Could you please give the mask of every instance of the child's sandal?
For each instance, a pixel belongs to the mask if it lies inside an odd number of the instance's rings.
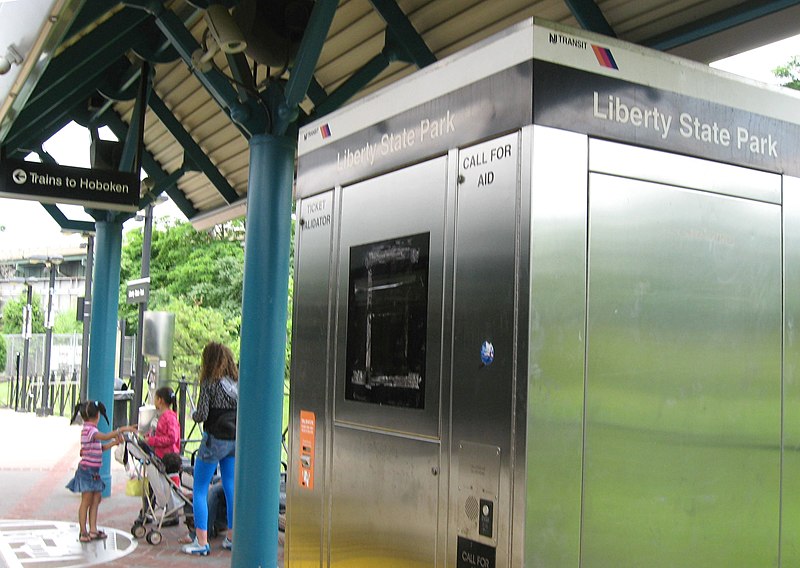
[[[96,532],[90,532],[88,536],[89,536],[91,540],[103,540],[107,538],[107,534],[105,533],[101,530],[100,530]]]
[[[79,537],[79,541],[82,543],[86,543],[91,542],[92,539],[89,533],[80,533]]]

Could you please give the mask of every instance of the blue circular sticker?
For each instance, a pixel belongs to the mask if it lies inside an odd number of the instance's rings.
[[[484,341],[481,347],[480,355],[482,363],[486,366],[490,365],[493,362],[495,354],[494,353],[494,348],[491,342],[487,341]]]

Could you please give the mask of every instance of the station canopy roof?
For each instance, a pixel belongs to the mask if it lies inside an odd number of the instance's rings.
[[[0,0],[0,55],[11,63],[11,72],[0,76],[0,148],[5,156],[20,157],[31,151],[42,153],[41,144],[73,119],[93,131],[106,124],[120,140],[138,140],[143,129],[143,149],[134,158],[132,142],[122,154],[122,168],[132,169],[140,161],[151,182],[143,192],[142,206],[164,191],[199,229],[244,213],[248,173],[248,137],[263,132],[293,135],[293,128],[317,118],[531,16],[583,28],[706,63],[798,33],[792,23],[800,21],[800,0],[220,0],[217,6],[207,0]],[[47,209],[64,228],[81,228],[52,205]],[[148,101],[142,129],[140,119],[140,100]],[[140,81],[144,69],[151,81]]]

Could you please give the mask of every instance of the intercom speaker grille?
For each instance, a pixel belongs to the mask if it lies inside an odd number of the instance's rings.
[[[480,510],[479,504],[476,498],[470,495],[465,502],[465,512],[467,516],[470,520],[477,520]]]

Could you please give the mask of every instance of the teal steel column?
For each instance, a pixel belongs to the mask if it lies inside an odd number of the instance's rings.
[[[294,165],[295,141],[286,137],[270,135],[255,135],[250,140],[250,154],[242,316],[238,420],[236,450],[233,566],[243,568],[268,568],[277,566],[278,542],[278,523],[285,346],[286,339],[287,297],[290,242],[292,185]]]
[[[87,393],[89,400],[100,400],[108,410],[108,419],[113,425],[113,413],[116,343],[117,321],[119,298],[122,234],[122,221],[98,221],[96,223],[94,282],[93,287],[90,344]],[[101,476],[107,486],[102,496],[108,497],[111,493],[110,452],[104,452],[101,470]],[[97,427],[104,432],[109,432],[112,428],[101,418]]]

